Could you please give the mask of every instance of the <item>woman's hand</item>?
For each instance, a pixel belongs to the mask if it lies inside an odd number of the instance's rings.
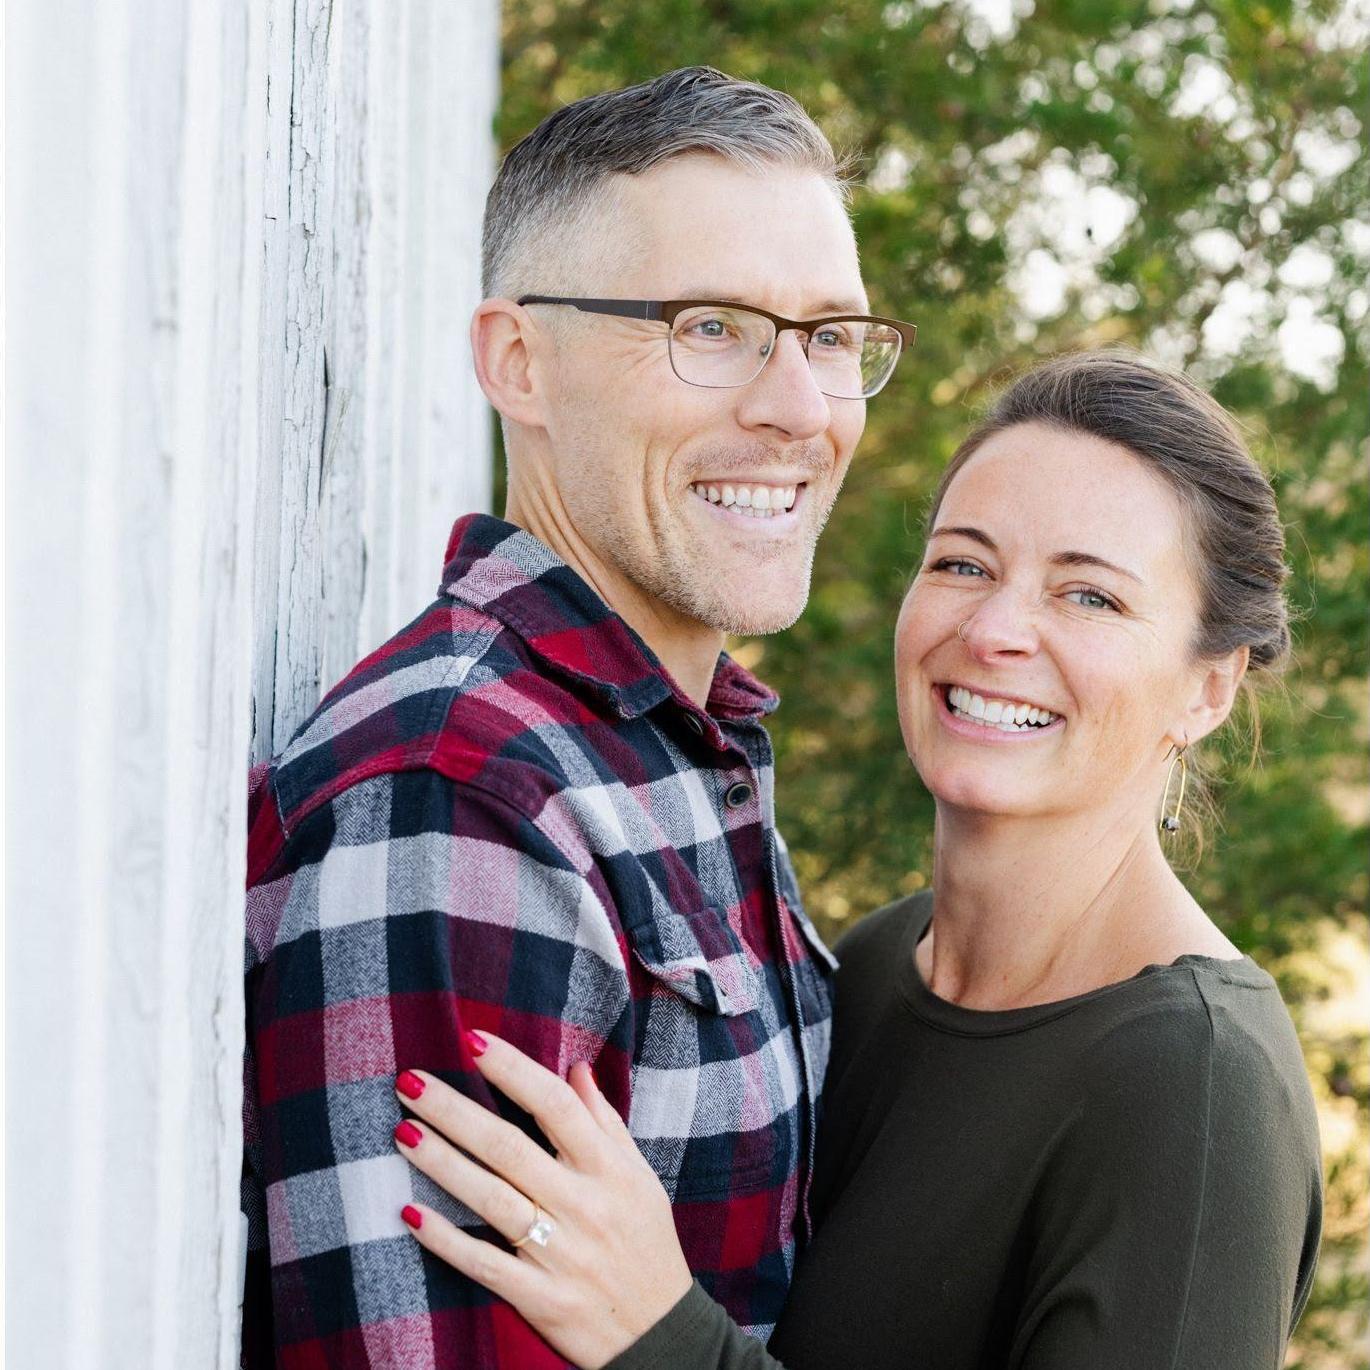
[[[395,1133],[400,1152],[410,1161],[519,1248],[512,1254],[472,1236],[426,1206],[408,1206],[402,1215],[423,1247],[509,1302],[558,1352],[587,1370],[596,1370],[629,1346],[674,1306],[690,1288],[691,1276],[678,1242],[668,1197],[615,1110],[599,1092],[587,1064],[573,1066],[568,1083],[494,1035],[470,1033],[467,1038],[482,1076],[532,1116],[559,1153],[555,1158],[493,1112],[423,1072],[405,1071],[396,1083],[404,1104],[423,1121],[401,1123]],[[551,1231],[533,1228],[540,1215]]]

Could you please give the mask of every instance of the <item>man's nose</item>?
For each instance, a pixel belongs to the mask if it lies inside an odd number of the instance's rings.
[[[980,601],[974,612],[958,626],[958,636],[974,658],[987,663],[1003,657],[1033,655],[1040,645],[1037,617],[1042,600],[1041,593],[1025,591],[1005,584]]]
[[[789,440],[810,439],[825,431],[831,423],[830,401],[818,387],[798,333],[792,329],[777,335],[771,353],[759,375],[741,390],[738,407],[738,419],[744,427],[782,435]]]

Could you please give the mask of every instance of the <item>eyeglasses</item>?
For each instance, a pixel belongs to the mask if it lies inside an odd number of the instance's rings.
[[[707,388],[733,388],[747,385],[760,374],[773,352],[778,333],[796,330],[820,392],[832,398],[866,399],[876,394],[888,381],[903,350],[915,342],[916,326],[875,316],[843,315],[799,321],[730,302],[699,300],[648,301],[524,295],[516,303],[566,305],[587,313],[662,322],[669,326],[668,351],[673,372],[686,383]]]

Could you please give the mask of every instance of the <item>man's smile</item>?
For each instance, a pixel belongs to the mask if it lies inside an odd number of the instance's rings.
[[[797,510],[802,506],[807,484],[802,481],[784,484],[713,480],[694,482],[688,487],[695,498],[708,507],[710,514],[738,527],[745,527],[750,531],[759,531],[762,524],[777,533],[797,527],[800,521]]]

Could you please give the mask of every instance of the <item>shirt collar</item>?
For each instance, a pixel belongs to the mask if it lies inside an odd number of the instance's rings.
[[[636,717],[673,696],[691,713],[699,712],[644,641],[579,575],[534,535],[491,515],[473,514],[456,521],[449,539],[440,592],[488,613],[513,630],[546,665],[587,685],[623,717]],[[735,722],[754,721],[775,710],[779,697],[726,653],[721,653],[711,686],[707,709],[711,718]]]

